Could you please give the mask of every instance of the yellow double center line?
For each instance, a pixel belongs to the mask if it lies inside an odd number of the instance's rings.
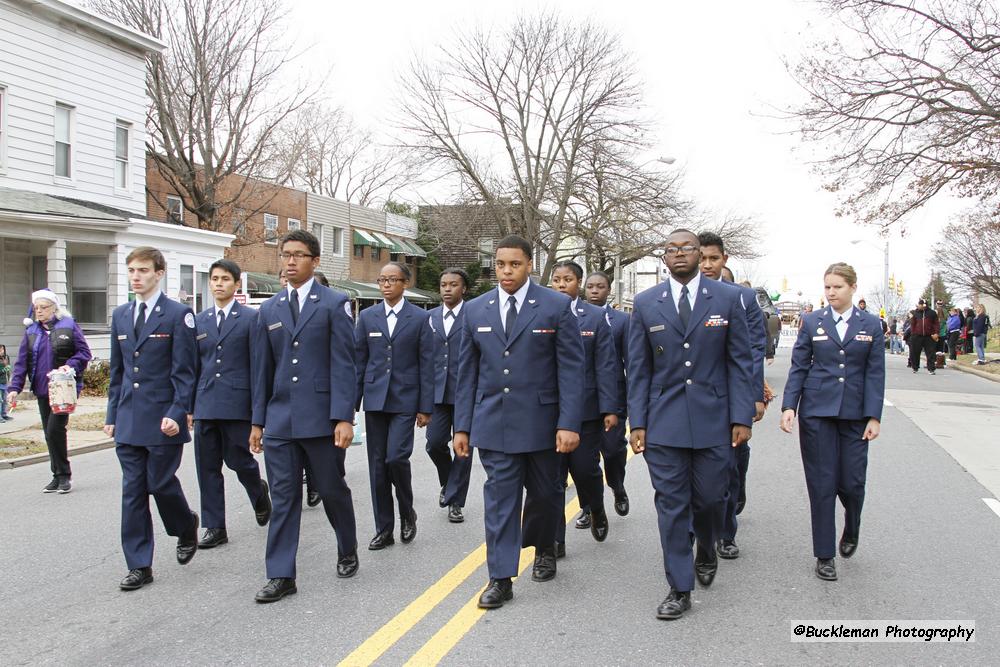
[[[338,667],[352,667],[372,664],[459,587],[487,561],[486,543],[483,543],[460,562],[341,661]],[[478,608],[479,590],[473,597],[405,663],[410,667],[437,664],[479,620],[486,611]],[[535,547],[521,549],[519,565],[519,576],[534,562]],[[578,498],[573,498],[565,507],[565,519],[568,523],[579,510]],[[634,452],[628,449],[628,459],[632,458]]]

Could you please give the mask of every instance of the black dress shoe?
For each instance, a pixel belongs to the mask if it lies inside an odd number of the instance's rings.
[[[191,512],[193,521],[192,526],[179,537],[177,542],[176,553],[177,560],[181,565],[189,563],[198,549],[198,538],[199,518],[196,513]]]
[[[714,549],[703,549],[702,545],[699,543],[697,547],[695,562],[695,570],[698,581],[702,586],[707,587],[712,584],[716,575],[718,567],[718,559]]]
[[[566,558],[566,546],[565,542],[555,542],[555,554],[557,559]]]
[[[839,552],[842,557],[849,558],[856,552],[858,544],[858,538],[851,538],[845,535],[842,535],[839,545]]]
[[[144,586],[153,582],[153,576],[151,567],[144,567],[130,570],[126,576],[119,584],[120,589],[126,591],[136,590]]]
[[[826,559],[818,558],[816,564],[815,572],[817,577],[823,580],[830,581],[835,581],[838,579],[836,570],[834,558]]]
[[[417,527],[416,523],[417,517],[415,510],[409,517],[401,517],[401,540],[405,545],[413,541],[417,533]]]
[[[438,500],[440,509],[441,508],[447,507],[445,492],[446,487],[442,486],[440,491]]]
[[[493,609],[502,607],[504,602],[512,600],[513,596],[511,578],[504,578],[502,579],[491,579],[488,586],[482,593],[478,601],[478,607],[482,609]]]
[[[388,530],[377,534],[372,539],[369,544],[368,549],[374,551],[381,550],[395,543],[392,531]]]
[[[465,518],[461,507],[454,504],[449,507],[448,518],[449,522],[454,523],[460,523],[464,522]]]
[[[745,499],[738,501],[735,508],[735,515],[740,515],[745,507],[746,503]]]
[[[198,549],[210,549],[228,543],[228,537],[226,528],[208,528],[198,544]]]
[[[534,562],[532,573],[532,580],[539,582],[544,582],[552,580],[556,575],[556,557],[555,548],[551,547],[540,549],[536,548],[536,556]]]
[[[269,580],[261,590],[256,594],[255,599],[257,603],[270,603],[279,601],[285,596],[297,593],[297,589],[294,578],[274,578]]]
[[[591,511],[591,533],[595,540],[602,543],[607,538],[609,530],[609,524],[607,515],[604,510]]]
[[[337,576],[340,578],[349,578],[354,576],[357,572],[359,566],[359,562],[356,550],[349,555],[339,556],[337,564]]]
[[[589,510],[585,509],[581,509],[580,513],[577,516],[574,525],[576,529],[589,529],[591,526],[591,516]]]
[[[264,526],[268,524],[272,511],[272,504],[269,492],[269,486],[266,481],[261,480],[262,493],[257,500],[254,506],[256,520],[259,526]]]
[[[728,540],[725,539],[717,541],[716,545],[716,552],[718,556],[724,559],[735,559],[739,557],[740,551],[734,540]]]
[[[320,504],[320,502],[323,500],[318,492],[312,490],[308,490],[306,499],[306,503],[308,507],[314,507]]]
[[[664,620],[675,620],[681,618],[683,614],[691,608],[690,596],[690,592],[678,592],[672,589],[669,594],[657,609],[656,618]]]
[[[620,516],[624,516],[628,515],[630,509],[629,498],[624,489],[614,492],[614,511]]]

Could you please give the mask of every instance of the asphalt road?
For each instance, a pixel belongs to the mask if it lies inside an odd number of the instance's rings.
[[[158,543],[154,564],[155,584],[131,594],[117,590],[126,568],[119,547],[120,470],[113,449],[74,457],[74,492],[66,497],[39,493],[49,476],[46,464],[0,472],[1,665],[71,664],[75,665],[298,664],[394,664],[499,665],[552,663],[587,664],[990,664],[1000,655],[1000,579],[994,572],[1000,544],[1000,518],[986,505],[1000,463],[994,451],[1000,384],[950,370],[913,376],[899,357],[890,357],[883,436],[872,445],[860,547],[852,560],[838,559],[839,582],[824,582],[813,577],[807,500],[796,438],[779,432],[775,409],[754,430],[748,501],[738,538],[742,553],[737,561],[723,561],[712,588],[695,590],[693,611],[672,624],[654,619],[655,608],[667,592],[648,477],[641,456],[630,460],[627,483],[633,510],[626,519],[612,515],[609,541],[597,545],[585,531],[568,530],[568,553],[553,583],[533,583],[527,575],[514,582],[515,599],[501,610],[479,613],[472,603],[487,579],[483,558],[482,468],[475,464],[466,524],[450,525],[437,505],[437,481],[418,432],[413,462],[419,533],[414,543],[376,552],[360,551],[361,571],[350,581],[335,578],[335,539],[320,508],[304,510],[297,595],[273,605],[256,605],[252,597],[262,584],[265,529],[257,527],[240,485],[227,474],[230,544],[198,554],[187,567],[176,564],[173,544],[154,515]],[[974,619],[977,642],[966,644],[791,643],[789,638],[792,619]],[[374,533],[365,456],[358,446],[348,454],[348,481],[353,491],[362,548]],[[191,448],[180,469],[182,484],[195,506],[198,496]],[[767,375],[779,391],[788,365],[786,349]]]

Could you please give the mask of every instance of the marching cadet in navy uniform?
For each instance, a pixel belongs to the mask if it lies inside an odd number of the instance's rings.
[[[190,441],[187,422],[196,378],[195,320],[191,309],[166,297],[159,288],[167,266],[162,253],[152,247],[138,247],[126,257],[129,283],[136,300],[116,307],[112,315],[110,373],[105,433],[115,439],[117,453],[122,469],[122,544],[129,573],[120,583],[121,590],[136,590],[153,581],[152,562],[154,543],[148,496],[153,496],[168,535],[178,538],[176,556],[179,563],[187,564],[197,551],[199,518],[190,508],[176,475],[182,456],[183,444]]]
[[[258,526],[266,525],[272,512],[267,483],[261,478],[259,466],[249,449],[252,416],[251,389],[253,358],[251,339],[256,312],[236,302],[234,295],[240,282],[241,270],[235,262],[221,258],[211,265],[208,278],[216,304],[196,316],[196,339],[198,347],[198,373],[193,414],[188,418],[195,423],[195,454],[201,499],[202,523],[206,531],[198,545],[200,549],[214,548],[228,542],[225,511],[225,492],[222,470],[223,462],[236,473],[250,500]]]
[[[755,411],[754,422],[759,421],[764,415],[766,407],[764,384],[764,364],[767,347],[767,333],[764,316],[757,300],[756,293],[752,288],[738,285],[726,279],[724,270],[729,257],[725,252],[724,240],[715,232],[702,232],[698,236],[701,253],[700,271],[703,276],[739,291],[746,316],[753,356],[753,391]],[[735,541],[738,525],[737,515],[741,512],[745,499],[745,483],[750,457],[750,441],[732,450],[733,457],[727,494],[720,519],[719,538],[715,546],[718,556],[727,559],[739,558],[739,548]]]
[[[800,448],[810,501],[813,544],[817,578],[832,581],[837,579],[835,560],[836,498],[840,498],[845,513],[844,528],[839,544],[839,555],[849,559],[857,549],[865,490],[869,442],[879,437],[885,382],[884,334],[878,317],[852,305],[857,279],[853,267],[843,263],[835,263],[828,268],[824,277],[824,291],[828,307],[805,315],[792,353],[791,366],[783,395],[781,429],[790,433],[797,415],[799,419]]]
[[[451,440],[454,417],[455,390],[457,384],[458,356],[464,319],[463,312],[464,298],[469,286],[469,277],[463,269],[449,268],[442,272],[439,279],[439,291],[444,305],[432,309],[429,314],[430,324],[433,331],[435,375],[434,408],[431,422],[427,429],[426,451],[437,469],[440,486],[439,507],[448,507],[448,520],[453,523],[464,522],[463,510],[469,489],[472,461],[470,457],[453,457],[449,444]]]
[[[629,331],[628,391],[632,449],[645,457],[654,490],[666,576],[672,590],[656,611],[658,619],[679,619],[689,608],[695,575],[703,586],[712,584],[718,567],[715,543],[718,520],[728,483],[732,457],[730,447],[742,446],[750,438],[754,409],[752,395],[752,355],[745,313],[738,291],[699,276],[700,251],[696,234],[680,228],[668,236],[664,259],[670,273],[669,280],[637,295]],[[691,526],[697,540],[697,554],[692,564]]]
[[[574,261],[561,261],[554,264],[551,278],[553,289],[572,298],[571,310],[576,317],[584,349],[584,373],[582,384],[583,419],[579,447],[569,454],[563,455],[561,481],[564,488],[562,500],[565,504],[565,490],[567,475],[571,472],[577,488],[581,511],[586,508],[589,527],[595,540],[602,542],[606,539],[609,528],[603,497],[604,483],[600,463],[601,450],[605,432],[618,426],[617,370],[616,357],[611,328],[603,309],[579,300],[579,295],[584,270]],[[565,556],[566,522],[559,521],[556,539],[556,557]]]
[[[392,493],[394,487],[400,514],[401,542],[411,543],[417,532],[409,458],[413,450],[414,426],[423,427],[430,423],[434,404],[434,345],[426,311],[411,304],[402,295],[411,278],[409,268],[397,262],[391,262],[383,266],[377,281],[384,298],[382,303],[366,309],[359,314],[355,336],[357,352],[357,408],[364,401],[370,483],[376,532],[368,546],[369,550],[380,550],[394,544],[394,511]]]
[[[257,602],[270,603],[296,592],[296,561],[302,506],[302,485],[304,461],[309,461],[311,483],[322,498],[325,513],[338,538],[337,577],[352,577],[358,570],[356,527],[351,491],[345,480],[345,456],[353,438],[355,357],[351,306],[346,296],[316,283],[313,274],[319,263],[320,247],[315,235],[301,229],[288,232],[278,246],[289,286],[260,305],[253,335],[255,363],[254,368],[251,452],[264,451],[273,508],[268,533],[266,556],[267,583],[256,595]]]
[[[629,500],[624,484],[627,462],[627,450],[628,444],[625,436],[627,416],[627,388],[625,374],[627,363],[627,335],[629,320],[628,315],[612,307],[608,302],[611,280],[608,275],[599,270],[588,274],[585,285],[585,297],[589,303],[604,310],[611,329],[616,353],[616,367],[618,407],[617,412],[618,422],[616,426],[603,432],[601,450],[604,462],[604,472],[607,484],[614,494],[614,510],[620,516],[626,516],[630,510]],[[590,518],[583,508],[576,522],[576,527],[582,529],[590,528]]]
[[[532,248],[522,237],[508,236],[499,242],[494,260],[500,287],[466,303],[455,406],[455,453],[467,457],[475,447],[488,476],[484,488],[484,514],[490,583],[477,601],[480,608],[497,608],[513,598],[511,578],[518,574],[521,547],[535,546],[534,581],[549,581],[556,575],[555,534],[563,513],[559,455],[571,452],[578,447],[583,405],[577,399],[584,371],[583,346],[569,297],[530,282]],[[522,518],[522,495],[526,490],[528,499]]]

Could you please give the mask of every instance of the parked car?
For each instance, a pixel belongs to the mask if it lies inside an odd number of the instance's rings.
[[[765,315],[765,322],[767,333],[771,342],[772,349],[777,349],[782,324],[780,314],[775,306],[766,290],[762,287],[753,288],[756,292],[758,304]]]

